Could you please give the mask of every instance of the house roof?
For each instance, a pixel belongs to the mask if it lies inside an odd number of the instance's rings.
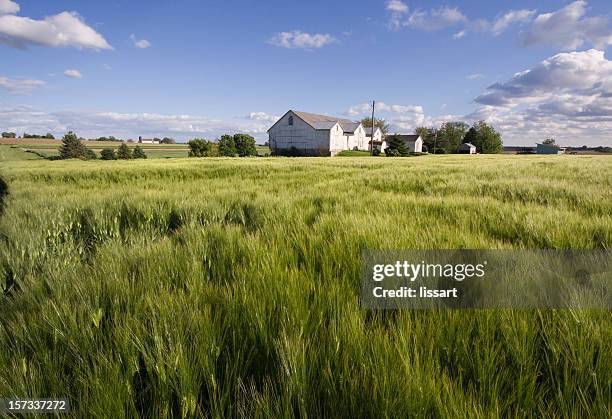
[[[354,133],[361,124],[362,123],[356,122],[351,122],[347,123],[345,122],[341,122],[340,124],[342,128],[345,133]]]
[[[460,148],[464,146],[466,146],[470,148],[475,148],[477,147],[470,143],[463,143],[459,145],[459,149]]]
[[[416,135],[400,134],[396,134],[392,136],[396,136],[402,139],[403,141],[408,142],[415,142],[419,139],[420,135]]]
[[[366,131],[366,136],[372,136],[372,127],[364,127],[365,133]],[[380,128],[378,127],[376,127],[376,131],[380,131]]]

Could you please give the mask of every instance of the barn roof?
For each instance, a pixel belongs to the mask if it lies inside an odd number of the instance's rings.
[[[358,123],[352,122],[348,122],[350,123],[345,122],[341,122],[340,124],[342,128],[345,133],[354,133],[361,124],[362,123],[356,122]]]
[[[364,129],[366,133],[367,136],[371,136],[372,134],[372,127],[364,127]],[[376,127],[376,130],[378,131],[381,129],[378,127]]]
[[[315,123],[322,122],[337,122],[341,124],[348,123],[353,123],[353,121],[346,119],[336,117],[317,114],[308,113],[299,111],[293,111],[294,115],[295,114],[313,127]]]
[[[402,139],[403,141],[408,142],[416,142],[420,136],[411,134],[410,135],[406,134],[397,134],[392,136],[396,136]]]

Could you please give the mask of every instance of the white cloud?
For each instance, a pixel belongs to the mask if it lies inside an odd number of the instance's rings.
[[[557,11],[538,15],[532,23],[524,39],[525,45],[546,44],[561,48],[565,50],[574,50],[586,44],[590,44],[601,50],[612,43],[612,26],[610,18],[603,16],[585,17],[587,1],[576,1]]]
[[[273,45],[279,47],[292,49],[296,48],[305,49],[313,49],[320,48],[326,45],[336,42],[336,39],[332,36],[328,34],[310,34],[299,31],[294,31],[290,32],[284,32],[278,33],[267,42]]]
[[[409,9],[407,5],[401,1],[399,0],[390,0],[387,2],[386,9],[389,11],[399,13],[407,13]]]
[[[537,10],[531,10],[523,9],[521,10],[511,10],[505,13],[494,21],[491,27],[491,31],[495,36],[499,35],[505,31],[509,26],[515,23],[525,23],[531,21]]]
[[[135,35],[131,33],[130,38],[132,40],[133,44],[136,48],[143,49],[150,48],[151,44],[148,40],[144,39],[137,39]]]
[[[0,87],[6,90],[11,93],[18,94],[29,94],[34,90],[47,84],[43,80],[29,79],[14,79],[2,76],[0,76]]]
[[[453,34],[452,38],[455,39],[455,40],[464,38],[466,34],[466,30],[462,30],[458,32],[454,34]]]
[[[485,75],[480,73],[474,73],[476,74],[471,74],[467,76],[467,79],[470,80],[476,80],[485,78]]]
[[[37,20],[26,17],[11,15],[0,15],[0,42],[16,48],[24,48],[31,44],[52,47],[71,47],[97,49],[112,49],[103,36],[87,25],[79,15],[74,12],[63,12],[56,15],[46,17],[42,20]]]
[[[16,3],[10,0],[0,0],[0,14],[14,14],[20,11],[20,6]]]
[[[258,121],[269,122],[273,123],[277,121],[281,117],[274,115],[268,114],[264,112],[252,112],[248,115],[248,119]]]
[[[426,31],[436,31],[468,22],[467,17],[457,8],[452,8],[444,6],[437,9],[432,9],[428,11],[417,10],[411,13],[407,19],[401,24],[404,26],[412,27]]]
[[[64,75],[71,78],[82,78],[82,74],[77,70],[73,69],[69,69],[64,71]]]
[[[592,49],[588,51],[565,53],[561,53],[542,61],[532,68],[515,74],[511,79],[503,83],[496,83],[488,87],[486,91],[474,100],[483,106],[468,116],[473,119],[483,119],[496,124],[509,141],[520,142],[540,140],[548,136],[553,136],[568,145],[597,144],[609,144],[612,133],[612,61],[606,59],[604,52]]]

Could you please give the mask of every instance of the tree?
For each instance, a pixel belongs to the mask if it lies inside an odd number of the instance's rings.
[[[218,152],[220,156],[234,157],[237,152],[233,136],[227,135],[223,135],[218,141]]]
[[[446,153],[454,153],[462,142],[469,128],[467,124],[463,122],[444,122],[437,132],[437,138],[435,142],[438,149],[444,149]]]
[[[104,160],[115,160],[118,158],[117,157],[114,150],[111,148],[106,148],[101,151],[101,159]]]
[[[381,129],[383,136],[387,134],[389,130],[389,126],[384,119],[381,119],[375,118],[375,126]],[[373,124],[372,123],[372,118],[370,117],[365,117],[360,121],[363,126],[367,128],[371,128]]]
[[[117,158],[126,160],[128,159],[132,159],[133,157],[132,153],[129,147],[124,143],[122,143],[119,147],[117,153]]]
[[[251,156],[257,156],[257,150],[255,146],[255,140],[252,136],[245,134],[235,134],[233,138],[236,151],[240,157]]]
[[[409,152],[404,141],[400,136],[396,134],[396,135],[387,136],[386,140],[387,144],[387,148],[385,150],[385,154],[389,157],[408,156]]]
[[[556,145],[556,142],[554,138],[548,138],[544,140],[542,144],[547,145]]]
[[[501,153],[503,150],[503,145],[500,132],[499,133],[492,127],[487,124],[483,121],[476,122],[466,134],[463,140],[464,143],[470,143],[474,145],[479,153],[488,154],[492,154]]]
[[[189,157],[208,157],[212,155],[212,143],[204,139],[195,138],[195,139],[190,140],[188,144],[190,149],[189,153]]]
[[[43,136],[43,138],[48,139],[54,139],[56,138],[52,135],[54,134],[48,133],[47,132],[45,136]]]
[[[16,138],[16,133],[12,132],[2,132],[2,138]]]
[[[176,143],[174,139],[173,138],[165,137],[159,142],[162,144],[174,144]]]
[[[85,146],[84,147],[84,154],[83,158],[86,160],[93,160],[97,159],[97,157],[96,152],[91,149]]]
[[[136,146],[133,151],[133,155],[132,153],[134,159],[147,159],[147,156],[145,152],[140,146]]]
[[[60,157],[62,159],[66,159],[77,158],[86,159],[88,158],[85,146],[81,142],[78,138],[76,134],[70,131],[62,137],[62,144],[59,149]]]
[[[426,150],[430,152],[433,152],[435,148],[439,148],[436,137],[438,131],[434,128],[420,127],[415,128],[415,134],[419,135],[422,139]]]

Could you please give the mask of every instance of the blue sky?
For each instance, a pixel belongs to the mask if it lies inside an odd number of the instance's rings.
[[[502,132],[505,144],[530,144],[552,135],[566,145],[612,145],[612,4],[608,1],[514,1],[509,5],[486,1],[433,2],[400,0],[336,1],[104,1],[66,1],[0,0],[0,129],[20,132],[52,132],[59,135],[70,129],[85,137],[113,135],[125,138],[168,135],[183,140],[195,137],[214,138],[225,132],[247,131],[263,142],[266,129],[289,108],[358,119],[368,114],[367,102],[375,98],[381,104],[378,113],[390,122],[394,131],[411,133],[417,125],[434,126],[449,120],[487,120]]]

